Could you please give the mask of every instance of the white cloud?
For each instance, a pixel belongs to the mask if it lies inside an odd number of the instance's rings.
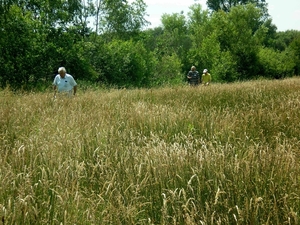
[[[286,1],[278,0],[267,0],[268,6],[268,11],[272,18],[272,22],[277,26],[278,30],[279,31],[283,31],[292,29],[299,30],[300,30],[300,1],[298,0],[290,0]]]
[[[296,20],[300,20],[300,9],[295,11],[292,13],[292,18]]]

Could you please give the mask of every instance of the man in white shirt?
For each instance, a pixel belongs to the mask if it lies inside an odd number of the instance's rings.
[[[64,67],[60,67],[58,70],[58,73],[60,73],[56,75],[53,82],[54,96],[55,98],[57,92],[60,93],[65,93],[70,97],[72,94],[72,89],[73,91],[73,95],[75,96],[77,89],[77,84],[72,75],[66,73],[66,69]]]

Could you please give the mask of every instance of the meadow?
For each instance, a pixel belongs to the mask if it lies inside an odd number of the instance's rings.
[[[152,89],[102,89],[96,90],[79,88],[78,95],[74,98],[58,98],[54,100],[52,92],[16,94],[8,90],[0,90],[0,224],[175,224],[200,224],[204,225],[223,224],[300,224],[300,78],[296,77],[282,80],[261,80],[228,84],[215,84],[205,87],[192,88],[187,86]]]

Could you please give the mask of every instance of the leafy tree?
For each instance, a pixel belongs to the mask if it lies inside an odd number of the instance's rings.
[[[146,48],[151,51],[155,51],[157,49],[161,47],[160,42],[158,41],[160,38],[164,33],[164,29],[161,27],[154,27],[156,28],[151,28],[141,32],[140,37],[141,41],[143,41]]]
[[[55,0],[51,1],[34,0],[22,1],[13,0],[0,3],[0,10],[4,13],[0,15],[1,31],[1,35],[0,39],[2,52],[0,61],[6,63],[1,72],[1,82],[2,86],[8,84],[12,86],[36,86],[38,82],[43,82],[52,78],[52,74],[56,72],[58,66],[68,66],[71,57],[74,60],[77,55],[68,56],[67,52],[72,52],[76,53],[77,43],[82,41],[84,36],[89,32],[83,19],[80,24],[76,18],[82,18],[82,11],[81,1],[78,0],[62,1]]]
[[[147,51],[141,42],[126,41],[116,40],[110,41],[112,42],[102,44],[101,51],[97,51],[97,54],[94,55],[93,63],[94,68],[98,68],[97,71],[101,74],[98,81],[103,82],[110,85],[115,85],[121,87],[130,87],[128,86],[143,87],[149,85],[149,81],[150,77],[153,73],[155,64],[153,54]],[[102,54],[103,51],[106,54]]]
[[[220,51],[219,53],[213,62],[212,67],[212,71],[211,69],[213,81],[220,82],[232,82],[238,79],[239,75],[236,70],[237,64],[236,66],[237,63],[232,55],[230,51]]]
[[[263,24],[263,25],[267,30],[265,37],[262,42],[262,44],[266,47],[270,47],[274,46],[274,44],[276,37],[277,33],[277,29],[276,25],[272,24],[272,19],[268,18],[267,18]]]
[[[205,29],[209,34],[212,29],[209,28],[209,22],[210,18],[208,10],[203,10],[201,5],[199,4],[194,4],[190,7],[190,11],[188,13],[188,20],[187,25],[188,23],[188,29],[189,33],[192,37],[196,35],[201,34],[201,36],[205,36],[207,34],[203,33],[204,29]]]
[[[171,85],[178,84],[182,83],[183,79],[182,72],[181,74],[182,64],[180,59],[174,52],[174,54],[162,56],[160,62],[156,62],[155,70],[153,75],[150,79],[150,82],[151,86]]]
[[[34,21],[32,21],[30,13],[23,15],[21,7],[14,5],[9,8],[5,15],[5,20],[1,20],[0,39],[0,52],[1,50],[0,59],[1,64],[0,71],[1,76],[0,81],[2,88],[8,84],[14,88],[19,88],[24,85],[28,83],[32,73],[32,68],[34,67],[36,54],[35,53],[35,48],[37,44],[35,40],[33,31],[34,25]]]
[[[277,50],[282,51],[283,51],[288,48],[289,45],[296,39],[300,37],[300,31],[294,30],[289,30],[285,31],[277,32],[275,36],[275,41],[274,39],[272,47]]]
[[[194,4],[190,9],[189,16],[189,31],[193,45],[188,54],[189,65],[194,65],[202,71],[204,68],[208,68],[212,74],[213,80],[218,82],[227,81],[234,81],[237,77],[237,64],[235,59],[229,50],[223,49],[219,40],[220,33],[219,29],[220,27],[216,27],[207,10],[202,10],[202,6],[198,4]]]
[[[289,50],[293,51],[294,53],[294,58],[296,66],[295,67],[295,73],[296,75],[300,75],[300,35],[294,39],[289,46]]]
[[[2,25],[0,41],[2,47],[0,61],[6,65],[2,67],[0,81],[3,87],[7,82],[11,85],[22,85],[36,82],[40,80],[51,80],[56,71],[59,66],[63,66],[67,67],[68,71],[78,79],[87,79],[91,80],[100,79],[106,76],[110,78],[106,73],[105,69],[101,70],[93,63],[95,57],[88,58],[85,41],[90,40],[91,31],[87,26],[88,23],[87,18],[95,13],[95,8],[92,0],[83,1],[77,0],[62,1],[58,0],[49,1],[35,0],[26,0],[24,1],[12,0],[0,3],[0,11],[4,13],[0,15],[0,24]],[[109,0],[101,1],[103,29],[106,33],[101,34],[108,40],[117,38],[130,39],[131,34],[138,33],[142,27],[146,22],[143,17],[145,10],[145,5],[142,0],[138,0],[129,5],[127,1]],[[141,85],[141,80],[139,76],[144,78],[150,70],[143,72],[139,68],[140,64],[143,60],[132,53],[132,57],[126,65],[125,74],[132,77],[132,79],[125,79],[126,86],[132,80],[134,85]],[[94,50],[99,55],[102,48]],[[113,82],[119,83],[117,78],[113,78]],[[147,53],[145,58],[149,57],[147,51],[143,51]],[[127,52],[123,48],[121,53]],[[120,55],[119,60],[123,61]],[[127,54],[125,58],[129,59]]]
[[[275,32],[268,40],[268,44],[264,45],[270,48],[273,48],[278,55],[281,51],[283,53],[280,58],[284,57],[282,55],[288,55],[293,58],[288,59],[288,62],[293,61],[294,61],[295,65],[294,70],[295,74],[299,74],[300,70],[300,65],[299,67],[300,61],[300,40],[300,31],[294,30],[286,30],[288,31],[280,32]],[[279,76],[281,77],[285,75],[284,74]],[[274,65],[275,67],[275,64],[271,64]],[[287,66],[282,66],[285,67]],[[292,72],[287,72],[290,73]]]
[[[271,48],[261,48],[259,52],[259,59],[261,67],[261,75],[262,73],[265,77],[274,78],[282,78],[286,77],[291,76],[294,74],[295,60],[294,52],[292,51],[286,51],[280,52],[275,50]]]
[[[225,12],[229,12],[233,6],[234,7],[240,5],[245,5],[249,3],[251,3],[255,4],[255,6],[261,9],[267,17],[267,4],[265,0],[207,0],[207,2],[206,2],[209,9],[213,11],[217,11],[221,10]]]
[[[202,45],[205,39],[209,40],[210,35],[213,33],[213,29],[211,29],[210,24],[210,19],[208,13],[208,11],[203,11],[201,5],[199,4],[195,4],[189,8],[192,10],[188,13],[189,18],[188,23],[188,28],[192,45],[190,49],[189,50],[187,57],[188,57],[188,63],[187,67],[190,67],[191,65],[202,66],[207,65],[207,67],[209,67],[202,57],[202,53],[204,52],[202,48]],[[214,47],[213,44],[212,47]]]
[[[236,62],[234,58],[229,51],[222,51],[215,32],[205,36],[200,45],[195,45],[195,47],[190,50],[188,55],[190,60],[190,65],[194,65],[202,71],[205,68],[209,69],[212,75],[213,81],[222,82],[227,81],[225,82],[230,82],[236,80],[237,76],[236,68],[237,68]]]
[[[253,4],[248,4],[248,5],[233,7],[229,13],[225,13],[222,11],[213,14],[212,18],[212,22],[221,47],[221,51],[230,51],[235,60],[237,64],[237,70],[236,70],[239,75],[239,79],[250,79],[257,74],[258,70],[258,57],[257,57],[259,49],[265,37],[267,30],[263,25],[262,16],[262,11],[254,6]]]
[[[113,39],[115,37],[122,39],[128,39],[134,34],[139,33],[144,26],[148,24],[148,21],[145,20],[146,10],[146,5],[143,0],[136,0],[130,4],[129,4],[127,0],[102,0],[100,6],[98,2],[97,11],[97,22],[100,12],[102,16],[99,20],[100,26],[103,33],[110,33]]]
[[[175,13],[171,14],[173,15],[163,14],[163,15],[161,19],[163,25],[164,33],[162,38],[164,39],[162,41],[164,44],[166,53],[167,49],[172,53],[173,52],[179,53],[183,46],[181,45],[184,43],[184,39],[186,38],[187,29],[186,25],[185,16],[181,14]]]
[[[56,0],[47,1],[41,0],[11,0],[7,1],[1,1],[0,7],[1,11],[5,14],[11,6],[16,5],[21,8],[23,12],[31,12],[32,19],[37,20],[41,20],[42,24],[46,24],[52,27],[54,27],[58,25],[62,26],[66,26],[74,21],[74,18],[78,15],[82,8],[81,0],[70,0],[66,1]]]
[[[161,56],[169,55],[170,56],[174,54],[178,56],[181,61],[183,66],[186,62],[186,55],[191,46],[191,42],[190,37],[188,34],[188,30],[187,23],[185,16],[182,14],[174,13],[170,15],[164,14],[161,19],[163,27],[163,33],[158,40],[158,50]]]

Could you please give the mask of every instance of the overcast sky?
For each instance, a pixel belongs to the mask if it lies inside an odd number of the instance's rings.
[[[277,31],[282,31],[294,29],[300,31],[300,0],[266,0],[268,4],[268,11],[272,18],[273,23],[278,27]],[[160,25],[161,16],[165,13],[170,14],[175,13],[179,13],[183,10],[185,14],[189,11],[189,7],[195,3],[199,3],[202,5],[203,9],[207,9],[206,0],[200,0],[196,1],[192,0],[143,0],[147,5],[147,14],[150,14],[146,18],[152,25],[148,27],[156,27]]]

